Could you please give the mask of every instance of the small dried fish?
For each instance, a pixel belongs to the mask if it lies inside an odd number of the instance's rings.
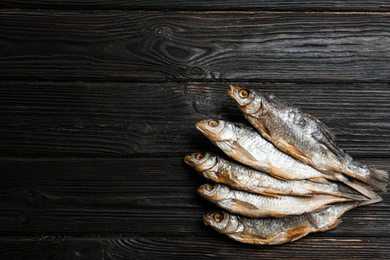
[[[276,98],[275,96],[266,94],[258,91],[250,90],[231,85],[230,90],[226,92],[231,96],[248,121],[258,130],[263,137],[272,143],[282,151],[328,175],[340,175],[335,178],[343,181],[342,173],[368,184],[381,190],[386,191],[386,185],[385,180],[389,177],[386,171],[371,168],[353,159],[335,144],[335,136],[330,129],[315,117],[305,113]],[[353,187],[359,189],[359,186]]]
[[[278,218],[290,215],[298,215],[316,211],[324,208],[333,203],[340,202],[351,201],[351,199],[328,195],[298,196],[266,196],[233,189],[225,185],[219,184],[206,184],[199,187],[198,192],[201,196],[232,213],[244,215],[244,216],[257,218],[262,217],[276,217]]]
[[[327,175],[315,169],[310,166],[299,161],[277,149],[274,145],[266,140],[255,130],[241,123],[234,123],[222,120],[203,120],[196,123],[196,128],[200,131],[224,152],[232,158],[255,169],[268,173],[278,178],[286,180],[302,180],[307,179],[315,182],[328,183],[325,178],[333,180],[339,180],[350,186],[366,196],[370,198],[375,198],[376,194],[366,187],[353,183],[341,174],[334,176]]]
[[[335,204],[318,212],[308,213],[302,215],[290,216],[283,218],[266,218],[260,219],[243,217],[223,212],[211,212],[203,216],[204,223],[213,228],[220,233],[224,234],[231,238],[240,242],[246,243],[264,245],[262,244],[276,245],[294,241],[303,237],[310,233],[329,230],[334,228],[341,223],[340,217],[347,211],[356,207],[381,201],[382,200],[379,196],[377,199],[360,202],[347,202]]]
[[[222,120],[203,120],[196,123],[196,128],[200,131],[224,152],[232,158],[253,168],[270,174],[282,179],[289,180],[298,180],[309,179],[313,181],[327,183],[322,173],[305,164],[302,163],[285,154],[276,148],[269,142],[262,138],[256,131],[251,128],[239,123],[233,123]]]
[[[226,184],[233,188],[246,191],[270,196],[281,195],[294,195],[307,196],[315,194],[325,194],[354,199],[359,200],[365,200],[366,198],[355,191],[342,184],[329,182],[328,184],[317,183],[306,180],[286,181],[275,178],[263,172],[226,160],[221,157],[211,153],[193,153],[185,157],[185,162],[190,165],[202,176],[214,182]]]

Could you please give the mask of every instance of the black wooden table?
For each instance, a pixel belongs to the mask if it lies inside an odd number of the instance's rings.
[[[355,209],[345,214],[339,227],[331,231],[311,234],[296,242],[279,246],[257,246],[242,244],[228,239],[203,224],[202,215],[215,207],[195,194],[197,187],[206,182],[182,161],[187,153],[202,151],[220,152],[193,127],[196,121],[209,118],[246,122],[225,92],[230,84],[252,87],[273,93],[321,119],[336,133],[338,142],[352,156],[371,166],[390,172],[390,1],[268,1],[229,0],[193,1],[142,1],[62,0],[2,0],[0,4],[0,218],[0,259],[255,259],[390,259],[390,229],[389,194],[382,192],[383,202]]]

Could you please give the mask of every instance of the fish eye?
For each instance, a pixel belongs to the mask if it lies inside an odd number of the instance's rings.
[[[205,188],[207,189],[205,190],[212,191],[214,189],[214,185],[212,184],[206,184]]]
[[[198,161],[199,160],[205,157],[205,154],[201,153],[199,153],[195,155],[195,157]]]
[[[219,124],[219,122],[214,120],[210,121],[209,121],[208,125],[212,127],[217,127]]]
[[[242,98],[246,98],[250,95],[249,94],[248,90],[243,89],[239,91],[239,96]]]
[[[223,220],[224,216],[220,213],[215,213],[213,217],[216,222],[221,222]]]

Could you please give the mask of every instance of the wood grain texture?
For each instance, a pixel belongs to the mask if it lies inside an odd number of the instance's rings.
[[[203,224],[201,215],[217,207],[197,195],[196,188],[206,181],[182,161],[189,152],[206,151],[222,153],[194,128],[195,121],[214,118],[246,122],[225,91],[230,82],[271,92],[321,119],[336,133],[338,143],[349,153],[367,165],[390,171],[390,25],[390,5],[388,1],[349,0],[277,1],[219,0],[182,1],[64,0],[2,0],[0,5],[0,75],[0,259],[273,259],[388,259],[390,254],[390,194],[380,192],[384,200],[380,203],[351,210],[343,216],[341,225],[333,230],[312,234],[296,242],[275,247],[246,245],[231,240]]]
[[[369,82],[388,82],[390,78],[390,28],[389,23],[390,13],[332,13],[226,12],[136,12],[102,11],[87,12],[75,11],[39,11],[1,10],[0,15],[0,79],[17,80],[87,80],[99,81],[103,80],[122,81],[157,80],[238,80],[308,82],[340,81]]]
[[[190,237],[181,239],[163,238],[104,237],[77,238],[67,237],[16,237],[0,239],[0,255],[5,259],[100,259],[165,259],[232,259],[310,259],[388,259],[388,246],[390,242],[390,238],[379,238],[361,239],[341,238],[327,239],[322,238],[302,239],[293,243],[277,246],[256,246],[240,244],[229,240],[218,241],[221,237],[212,237],[208,238],[196,239]]]
[[[233,101],[225,92],[228,88],[229,83],[118,83],[46,82],[1,82],[0,94],[0,154],[6,156],[170,156],[205,150],[218,151],[194,126],[197,121],[212,118],[246,122]],[[339,145],[353,156],[364,157],[390,157],[390,94],[387,84],[271,84],[240,83],[240,85],[270,92],[316,116],[331,128],[336,134]]]
[[[0,158],[0,209],[0,236],[19,235],[57,235],[86,236],[100,234],[108,235],[119,234],[125,236],[173,238],[185,237],[204,238],[216,232],[202,223],[202,215],[218,207],[202,199],[196,192],[197,188],[206,182],[190,167],[183,162],[183,157],[172,157],[168,158],[135,158],[131,159],[121,158],[42,158],[36,159]],[[390,237],[389,194],[381,192],[383,202],[354,209],[342,217],[343,223],[336,229],[314,236],[330,238],[347,237],[359,239],[366,239],[370,237]],[[390,159],[365,159],[365,164],[389,171]]]
[[[63,0],[59,3],[54,0],[36,0],[32,1],[22,0],[3,0],[0,4],[0,8],[44,9],[57,9],[62,10],[66,9],[91,10],[155,10],[159,11],[164,10],[184,10],[191,11],[196,10],[200,11],[237,10],[245,10],[292,11],[390,11],[390,4],[388,1],[378,0],[373,1],[363,0],[347,0],[343,1],[337,0],[316,0],[308,1],[268,0],[262,1],[240,0],[229,0],[225,1],[219,0],[201,0],[195,1],[171,0],[167,1],[155,0],[130,0],[126,1],[122,0],[111,0],[107,1],[97,0],[81,0],[77,1],[67,0]]]

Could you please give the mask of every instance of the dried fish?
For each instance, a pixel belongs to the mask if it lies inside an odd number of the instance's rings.
[[[328,195],[298,196],[266,196],[233,189],[225,185],[219,184],[208,184],[199,186],[198,192],[201,196],[230,212],[231,213],[240,214],[249,217],[259,218],[260,217],[276,217],[278,218],[290,215],[298,215],[315,211],[322,209],[333,203],[340,202],[351,201],[351,199]]]
[[[296,180],[309,179],[318,182],[327,183],[322,173],[309,166],[302,163],[285,154],[277,149],[269,142],[264,139],[253,129],[243,124],[230,122],[222,120],[203,120],[196,123],[196,128],[200,131],[224,152],[232,158],[249,166],[255,169],[263,171],[282,179],[289,180]]]
[[[263,172],[226,160],[221,157],[211,153],[193,153],[185,157],[185,162],[190,165],[202,176],[214,182],[226,184],[233,188],[246,191],[270,196],[281,195],[294,195],[307,196],[315,194],[325,194],[354,199],[359,200],[365,200],[366,198],[355,191],[340,183],[332,183],[330,182],[326,184],[318,183],[306,180],[286,181],[275,178]]]
[[[341,174],[332,176],[323,173],[306,164],[299,161],[277,149],[274,145],[266,140],[255,130],[241,123],[234,123],[222,120],[203,120],[196,123],[196,128],[200,131],[224,152],[232,158],[255,169],[268,173],[278,178],[286,180],[302,180],[307,179],[315,182],[328,183],[325,178],[333,180],[339,180],[350,186],[366,196],[370,198],[375,198],[376,194],[364,186],[353,183],[348,178]]]
[[[360,202],[346,202],[335,204],[327,208],[317,212],[309,213],[281,218],[265,218],[261,219],[253,218],[247,218],[224,212],[211,212],[203,216],[204,223],[219,232],[226,235],[232,239],[245,243],[255,244],[264,245],[262,244],[276,245],[294,241],[303,237],[310,233],[329,230],[334,228],[341,223],[340,217],[347,211],[356,207],[381,201],[380,196],[377,199]]]
[[[299,160],[336,179],[345,183],[367,195],[361,186],[348,181],[340,173],[345,174],[384,191],[386,190],[386,185],[385,181],[388,177],[388,172],[371,168],[353,159],[335,144],[335,136],[328,127],[312,115],[304,113],[298,109],[291,106],[272,95],[231,85],[230,90],[226,92],[231,96],[247,119],[260,133],[263,137],[272,143],[282,151]]]

